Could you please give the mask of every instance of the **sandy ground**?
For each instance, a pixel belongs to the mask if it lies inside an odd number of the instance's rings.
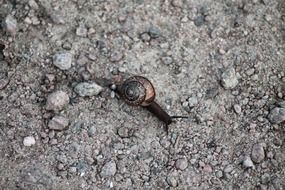
[[[6,190],[23,189],[28,190],[37,189],[89,189],[243,189],[280,190],[285,189],[285,68],[285,0],[95,0],[0,0],[0,188]],[[156,101],[171,115],[187,115],[190,119],[178,119],[170,125],[168,135],[163,128],[163,123],[145,109],[128,105],[111,90],[95,82],[99,78],[110,78],[123,73],[146,76],[153,84],[157,92]]]

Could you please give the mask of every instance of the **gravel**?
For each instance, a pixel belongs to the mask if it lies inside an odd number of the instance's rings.
[[[152,26],[148,29],[150,30],[148,31],[151,38],[158,38],[161,34],[161,32],[159,28],[155,26]]]
[[[194,24],[198,27],[202,26],[205,22],[205,18],[202,14],[200,17],[199,15],[196,19],[195,17]]]
[[[29,146],[35,145],[36,141],[34,137],[32,136],[28,136],[24,138],[23,142],[24,146],[31,147]]]
[[[285,2],[281,0],[238,0],[216,1],[183,0],[155,1],[147,0],[121,1],[67,0],[63,1],[49,0],[0,0],[1,29],[0,36],[0,114],[0,136],[1,172],[0,187],[11,189],[188,189],[282,189],[285,183],[284,174],[284,117],[285,101],[284,84],[285,80],[284,61],[284,18]],[[115,93],[106,89],[91,97],[89,89],[80,90],[86,98],[80,96],[75,90],[76,85],[84,82],[90,85],[98,78],[119,79],[119,75],[141,75],[151,79],[156,89],[156,100],[169,115],[189,116],[189,120],[177,119],[170,124],[168,135],[163,129],[163,124],[143,107],[129,106],[119,99]],[[36,143],[29,147],[23,145],[26,136],[34,137]]]
[[[252,148],[251,157],[252,161],[256,163],[260,163],[264,160],[265,156],[265,152],[262,144],[260,143],[256,143],[258,144],[254,144]]]
[[[59,111],[65,108],[69,103],[69,97],[67,93],[59,90],[60,91],[56,91],[48,95],[46,105],[46,109],[48,110]]]
[[[63,130],[67,128],[69,124],[69,120],[66,118],[62,116],[55,116],[49,121],[48,125],[49,129],[55,130],[59,130],[59,131]]]
[[[67,52],[59,52],[55,54],[53,58],[53,64],[58,68],[62,70],[69,70],[71,68],[73,60],[73,57],[71,53]]]
[[[169,186],[173,187],[177,187],[178,185],[178,183],[175,177],[172,176],[168,176],[166,180]]]
[[[15,35],[17,31],[17,20],[11,15],[7,15],[2,24],[4,29],[5,29],[5,31],[12,35]]]
[[[241,106],[237,104],[236,103],[233,107],[235,112],[238,114],[240,114],[242,111]]]
[[[86,37],[87,35],[88,30],[87,29],[84,25],[80,25],[76,30],[76,35],[82,37]]]
[[[82,83],[77,84],[74,89],[74,90],[79,96],[83,97],[90,96],[94,96],[98,95],[103,91],[103,87],[100,86],[96,83],[95,82],[91,83],[86,82],[82,82]]]
[[[281,108],[278,107],[274,108],[271,110],[269,116],[268,114],[268,119],[269,119],[271,123],[275,124],[279,124],[284,122],[285,120],[285,108]]]
[[[254,164],[251,159],[250,156],[245,156],[242,163],[245,168],[253,168],[254,169],[255,168]]]
[[[181,170],[185,170],[188,166],[188,162],[186,158],[181,158],[177,160],[176,159],[175,165],[176,169]]]
[[[111,162],[107,162],[106,165],[105,163],[100,173],[101,176],[104,177],[111,177],[115,175],[117,170],[117,168],[115,167],[117,167],[115,162],[113,161],[109,161]]]
[[[234,68],[230,67],[231,68],[227,68],[223,73],[221,78],[221,82],[222,86],[226,89],[233,89],[237,86],[239,82],[237,76],[237,75]]]

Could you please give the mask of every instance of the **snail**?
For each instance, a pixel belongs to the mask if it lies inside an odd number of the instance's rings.
[[[156,97],[155,89],[152,83],[146,78],[142,76],[133,76],[118,84],[116,90],[115,90],[122,99],[128,104],[132,106],[141,106],[145,108],[153,114],[160,120],[165,124],[165,129],[168,133],[168,125],[172,123],[174,118],[187,118],[189,117],[181,116],[171,116],[165,111],[161,108],[159,104],[155,102],[155,95]]]

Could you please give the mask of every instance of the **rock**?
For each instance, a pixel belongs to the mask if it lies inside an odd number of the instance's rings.
[[[82,37],[86,37],[87,35],[88,30],[87,29],[84,25],[80,25],[76,30],[76,35]]]
[[[261,178],[261,183],[264,184],[268,184],[269,183],[271,178],[270,175],[271,174],[266,173],[262,175]]]
[[[87,165],[86,161],[81,160],[77,163],[76,167],[77,171],[80,175],[81,177],[84,176],[88,169],[88,163]]]
[[[173,58],[170,56],[165,56],[167,57],[162,57],[161,60],[163,64],[168,65],[172,64],[173,62]]]
[[[37,10],[39,9],[39,5],[37,4],[35,0],[29,0],[28,5],[29,3],[29,5],[32,9]]]
[[[223,73],[221,77],[222,78],[221,81],[222,86],[226,89],[234,89],[238,84],[238,79],[234,68],[230,68],[226,69]]]
[[[240,105],[236,104],[233,106],[235,112],[238,114],[240,114],[242,110]]]
[[[172,6],[175,7],[181,8],[185,5],[184,4],[183,0],[172,0],[171,3]]]
[[[116,167],[116,163],[113,161],[109,161],[111,162],[107,162],[103,167],[100,174],[102,178],[103,177],[109,177],[114,176],[117,170]]]
[[[161,33],[159,28],[155,26],[152,26],[150,27],[148,32],[151,38],[158,38],[159,37]]]
[[[277,105],[278,105],[282,108],[285,108],[285,101],[280,101],[282,102],[278,102]]]
[[[116,51],[112,53],[110,57],[110,61],[113,62],[118,62],[123,59],[124,56],[123,53]]]
[[[221,178],[223,177],[223,172],[220,170],[215,173],[216,175],[216,177]]]
[[[194,24],[198,27],[202,26],[205,22],[205,16],[201,15],[197,17],[194,19]]]
[[[254,170],[254,165],[250,157],[249,156],[245,156],[242,163],[245,168],[253,168]]]
[[[274,124],[279,124],[285,121],[285,108],[276,107],[274,108],[270,111],[270,112],[268,116],[269,121]]]
[[[64,130],[69,124],[69,120],[66,118],[62,116],[55,116],[49,121],[48,125],[49,129],[56,130]]]
[[[103,89],[103,88],[94,82],[92,83],[83,82],[78,84],[77,84],[74,89],[74,90],[78,95],[83,97],[88,96],[93,96],[97,95],[104,90]]]
[[[88,130],[88,135],[91,137],[95,135],[96,133],[96,127],[95,126],[91,126]]]
[[[176,159],[175,166],[176,168],[180,170],[185,170],[188,166],[188,162],[186,158],[182,158],[177,160]]]
[[[168,176],[166,180],[169,186],[173,187],[177,187],[178,185],[178,183],[175,177],[172,176]]]
[[[66,70],[70,69],[72,65],[73,57],[71,53],[67,52],[58,52],[60,53],[56,53],[53,58],[53,64],[57,67],[62,70]]]
[[[223,169],[224,173],[229,173],[235,168],[231,165],[227,165],[224,169],[224,171]]]
[[[61,90],[57,91],[56,91],[48,95],[50,96],[47,97],[46,108],[48,110],[59,111],[63,109],[69,102],[69,98],[68,94],[63,91],[59,91]]]
[[[190,108],[194,108],[198,103],[198,98],[196,96],[192,96],[188,98],[188,105]]]
[[[34,137],[32,136],[28,136],[24,138],[23,142],[24,146],[30,147],[31,146],[35,144],[36,142]]]
[[[140,38],[141,38],[143,42],[149,42],[151,39],[150,35],[146,32],[144,34],[143,32],[140,36]]]
[[[10,33],[11,35],[15,35],[17,31],[17,20],[11,15],[7,15],[2,24],[3,24],[3,27],[7,33]]]
[[[253,162],[258,163],[262,162],[264,160],[265,156],[265,152],[262,144],[258,143],[254,145],[253,145],[251,154],[251,158]]]
[[[127,138],[132,136],[131,132],[127,126],[123,126],[119,128],[117,132],[119,136],[123,138]]]

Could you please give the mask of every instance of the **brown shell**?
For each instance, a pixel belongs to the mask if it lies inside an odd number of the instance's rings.
[[[121,95],[126,102],[131,105],[138,106],[138,105],[143,106],[148,106],[155,98],[155,92],[154,88],[152,84],[149,80],[144,77],[140,76],[133,76],[124,81],[121,87],[120,92]]]

